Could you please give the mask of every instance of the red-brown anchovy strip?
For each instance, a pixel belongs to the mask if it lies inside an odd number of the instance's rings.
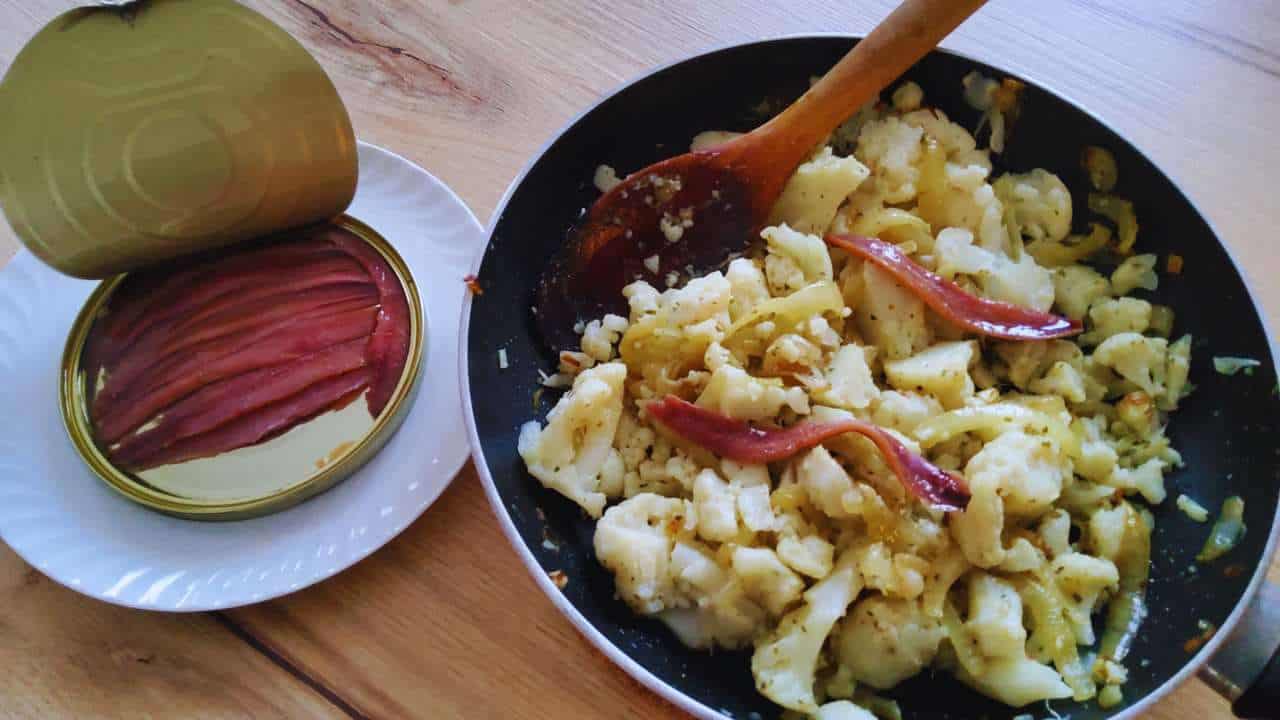
[[[328,411],[344,407],[369,386],[373,373],[370,368],[364,367],[311,385],[302,391],[278,402],[242,415],[208,432],[178,441],[150,456],[142,466],[132,469],[139,470],[211,456],[266,441],[285,432],[298,424]]]
[[[970,497],[965,481],[957,475],[938,468],[910,450],[891,434],[879,426],[852,418],[828,422],[799,423],[788,427],[757,427],[690,403],[673,395],[668,395],[661,401],[652,402],[645,407],[649,415],[676,434],[707,449],[717,455],[744,464],[761,464],[783,460],[833,437],[848,432],[860,433],[874,443],[898,479],[912,494],[936,508],[949,511],[965,509]]]
[[[366,339],[361,337],[287,363],[248,372],[204,387],[165,409],[162,421],[148,431],[126,436],[111,452],[115,462],[129,468],[146,467],[163,450],[178,441],[207,432],[250,412],[286,399],[305,390],[312,385],[366,366]]]
[[[348,283],[323,286],[300,292],[260,299],[249,304],[235,304],[222,309],[218,305],[227,305],[227,300],[214,304],[214,313],[205,315],[203,322],[166,329],[157,328],[142,337],[131,351],[120,357],[110,373],[110,393],[102,392],[95,399],[105,411],[109,412],[109,403],[115,401],[143,376],[150,376],[167,361],[185,351],[198,349],[220,338],[282,325],[290,322],[375,306],[378,301],[377,292],[368,282],[362,284]]]
[[[373,247],[345,233],[330,231],[328,240],[349,254],[365,268],[378,291],[380,299],[377,321],[369,341],[367,352],[370,367],[375,370],[367,400],[370,414],[377,417],[390,399],[400,379],[407,357],[410,335],[410,324],[407,300],[402,284],[385,260]]]
[[[292,361],[336,344],[368,336],[374,330],[377,308],[370,307],[321,317],[301,319],[283,326],[263,328],[219,339],[181,355],[129,390],[110,406],[110,412],[98,421],[100,438],[113,444],[126,433],[144,424],[169,405],[206,385],[257,369]]]
[[[828,244],[851,253],[872,263],[886,271],[933,310],[954,324],[981,335],[1008,340],[1045,340],[1078,334],[1082,329],[1081,324],[1063,317],[973,295],[956,284],[933,273],[912,260],[895,245],[872,238],[855,235],[828,234],[824,239]]]

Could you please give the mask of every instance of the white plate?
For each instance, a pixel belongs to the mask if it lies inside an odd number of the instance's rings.
[[[258,519],[233,522],[197,522],[160,515],[122,498],[86,469],[68,441],[57,407],[58,368],[65,339],[74,317],[96,283],[62,276],[23,250],[0,273],[0,443],[0,537],[24,559],[52,579],[85,594],[116,604],[166,611],[216,610],[266,600],[310,585],[353,565],[400,533],[442,493],[469,454],[460,401],[457,341],[465,273],[484,244],[483,230],[471,212],[447,186],[411,162],[376,146],[359,144],[359,185],[349,213],[377,230],[394,245],[410,267],[421,290],[428,324],[427,358],[416,400],[400,430],[371,462],[330,491],[286,511]]]

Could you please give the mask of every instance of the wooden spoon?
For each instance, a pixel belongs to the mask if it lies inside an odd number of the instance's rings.
[[[712,148],[678,156],[637,171],[597,200],[580,226],[545,271],[538,285],[535,311],[545,340],[556,350],[576,346],[580,339],[571,331],[576,322],[611,312],[627,315],[621,288],[637,279],[646,279],[661,289],[671,280],[699,274],[722,264],[731,253],[741,251],[757,237],[782,189],[797,166],[839,125],[903,73],[986,1],[982,0],[906,0],[801,97],[780,114],[748,134]]]

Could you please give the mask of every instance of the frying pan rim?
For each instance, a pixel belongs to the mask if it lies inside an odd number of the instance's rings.
[[[503,532],[540,589],[585,638],[617,666],[668,702],[695,716],[707,720],[717,720],[725,716],[665,682],[628,655],[600,632],[557,588],[521,536],[505,506],[488,467],[478,433],[471,397],[469,362],[470,321],[473,296],[469,291],[465,296],[460,323],[459,352],[460,386],[467,432],[477,473]],[[830,39],[861,40],[861,35],[836,32],[804,32],[719,44],[652,68],[613,87],[565,122],[536,150],[508,186],[485,225],[485,247],[472,258],[471,274],[478,276],[498,224],[516,190],[523,184],[528,174],[556,142],[581,119],[632,86],[680,64],[735,49],[794,41]],[[1068,104],[1131,145],[1154,168],[1168,179],[1174,189],[1201,218],[1226,256],[1244,286],[1254,313],[1261,323],[1274,366],[1277,359],[1277,346],[1266,326],[1266,315],[1258,304],[1257,295],[1232,250],[1207,215],[1174,177],[1147,153],[1088,106],[1024,70],[1008,72],[995,63],[941,45],[932,51],[988,66],[1015,77]],[[1202,669],[1231,634],[1259,592],[1280,543],[1280,503],[1277,503],[1264,551],[1245,590],[1222,626],[1181,669],[1138,701],[1115,716],[1114,720],[1135,719]]]

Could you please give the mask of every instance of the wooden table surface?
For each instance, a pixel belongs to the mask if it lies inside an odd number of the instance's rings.
[[[0,544],[0,717],[290,717],[449,718],[664,717],[677,714],[594,651],[539,592],[499,530],[470,465],[434,507],[382,551],[333,579],[279,600],[225,613],[172,616],[131,611],[88,600],[47,580]],[[294,34],[317,56],[347,100],[359,137],[402,153],[450,184],[484,221],[511,179],[550,135],[602,93],[644,70],[721,44],[805,31],[865,31],[891,8],[893,0],[792,0],[703,0],[699,2],[449,0],[251,0],[252,4]],[[1280,110],[1280,5],[1271,0],[994,0],[944,44],[1041,81],[1081,103],[1125,134],[1177,180],[1226,239],[1261,298],[1273,332],[1280,327],[1280,284],[1268,282],[1280,265],[1275,235],[1280,209],[1274,199],[1280,144],[1273,135]],[[0,72],[42,23],[73,4],[65,0],[0,0]],[[1196,680],[1181,688],[1148,715],[1157,720],[1200,720],[1228,716],[1227,705]],[[0,223],[0,263],[18,248],[9,228]]]

